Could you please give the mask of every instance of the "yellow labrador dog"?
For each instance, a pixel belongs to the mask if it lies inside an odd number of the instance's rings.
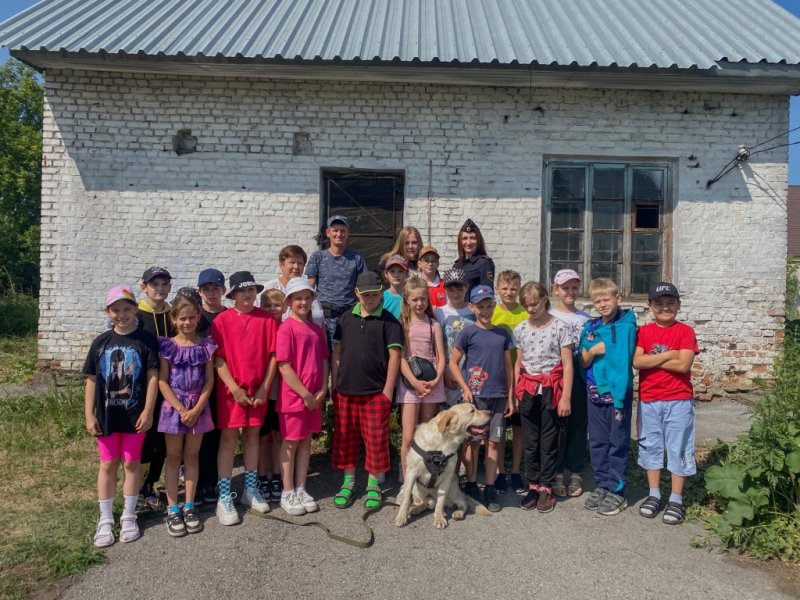
[[[468,505],[473,506],[478,514],[492,515],[485,507],[464,495],[459,487],[456,469],[459,448],[468,437],[480,437],[486,434],[491,417],[488,411],[478,410],[471,403],[461,403],[441,412],[428,422],[417,426],[412,445],[408,452],[402,497],[395,523],[400,528],[407,523],[410,514],[419,514],[427,509],[434,508],[434,527],[441,529],[447,527],[448,523],[444,515],[444,506],[454,504],[457,508],[452,515],[453,519],[460,520],[464,518]]]

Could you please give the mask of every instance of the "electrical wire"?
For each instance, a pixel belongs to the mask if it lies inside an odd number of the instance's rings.
[[[750,156],[752,156],[759,153],[764,152],[771,150],[800,144],[800,140],[796,141],[778,145],[767,148],[761,149],[754,152],[750,152]]]
[[[779,138],[789,134],[795,131],[800,130],[800,126],[794,127],[796,128],[791,129],[786,132],[773,137],[769,139],[759,143],[748,149],[752,150],[772,141]]]

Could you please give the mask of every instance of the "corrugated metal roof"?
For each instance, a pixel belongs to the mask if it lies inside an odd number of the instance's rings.
[[[800,64],[800,21],[769,0],[159,0],[44,0],[0,25],[0,43],[14,50],[136,54],[170,56],[276,59],[467,63],[514,65],[712,69],[720,62],[773,63]]]

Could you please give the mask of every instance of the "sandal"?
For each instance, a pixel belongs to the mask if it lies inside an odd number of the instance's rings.
[[[579,497],[583,494],[582,485],[582,479],[580,474],[574,473],[569,476],[569,483],[566,490],[567,496],[572,497]]]
[[[336,508],[345,509],[353,505],[355,499],[353,491],[355,483],[355,476],[345,476],[344,481],[338,493],[334,497],[333,501]]]
[[[552,486],[552,493],[557,497],[563,498],[567,496],[567,491],[564,482],[564,478],[562,474],[557,474],[555,478],[554,482]]]
[[[383,499],[382,496],[382,490],[376,479],[371,478],[367,486],[363,503],[365,509],[372,509],[380,507]]]
[[[674,502],[668,502],[666,506],[662,520],[665,524],[676,525],[683,523],[686,515],[684,506],[682,504]]]
[[[662,506],[661,499],[653,496],[648,496],[642,503],[639,508],[639,512],[640,516],[651,519],[656,517],[661,510]]]
[[[138,539],[141,535],[136,515],[126,515],[124,513],[120,519],[120,541],[124,543],[132,542]]]
[[[113,532],[114,521],[113,518],[101,518],[98,523],[96,529],[93,539],[94,547],[103,548],[113,545],[115,540]]]

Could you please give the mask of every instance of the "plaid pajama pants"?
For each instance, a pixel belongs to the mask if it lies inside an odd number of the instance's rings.
[[[389,448],[389,419],[392,401],[381,393],[369,395],[349,395],[336,392],[334,400],[334,430],[332,456],[332,466],[337,469],[346,469],[355,467],[359,457],[361,442],[365,444],[365,470],[369,473],[385,473],[390,469]]]

